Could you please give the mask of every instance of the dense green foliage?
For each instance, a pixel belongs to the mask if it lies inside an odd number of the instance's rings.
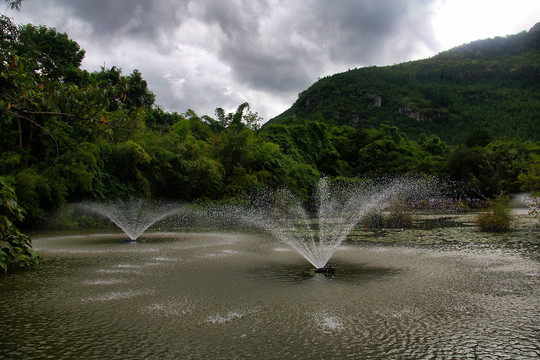
[[[22,221],[24,218],[24,210],[18,205],[16,196],[14,191],[11,187],[7,185],[4,179],[0,176],[0,270],[7,271],[9,265],[16,264],[22,267],[32,265],[37,263],[37,255],[31,247],[30,238],[26,235],[20,232],[18,228],[14,225],[13,221]]]
[[[423,133],[436,136],[450,144],[462,144],[473,131],[480,129],[486,130],[496,138],[508,140],[516,137],[534,141],[540,140],[540,103],[538,95],[540,91],[540,22],[529,31],[511,36],[478,41],[447,51],[428,59],[391,66],[356,69],[321,79],[301,94],[291,108],[269,122],[284,124],[296,119],[318,120],[341,125],[348,125],[358,128],[376,128],[385,123],[395,125],[410,138],[417,140]]]
[[[538,189],[527,173],[540,165],[540,145],[538,141],[538,61],[526,61],[528,55],[535,59],[538,47],[529,46],[530,32],[496,42],[522,42],[522,52],[496,54],[472,50],[483,47],[483,42],[452,50],[432,59],[385,68],[360,69],[322,80],[305,92],[293,107],[297,118],[282,117],[260,127],[261,118],[245,103],[229,114],[218,107],[214,118],[206,115],[200,117],[189,108],[185,113],[169,113],[154,104],[154,96],[139,70],[126,75],[115,66],[90,73],[79,68],[85,52],[66,35],[42,26],[15,26],[9,18],[1,17],[0,25],[0,174],[7,207],[1,242],[5,244],[7,236],[19,237],[31,258],[18,258],[21,263],[33,261],[28,241],[13,225],[28,227],[45,216],[47,212],[67,202],[143,197],[185,201],[225,201],[262,189],[286,187],[307,201],[321,174],[343,181],[350,179],[420,173],[436,175],[463,183],[471,195],[493,197],[499,194]],[[423,121],[416,121],[398,110],[404,106],[421,111]],[[479,52],[483,58],[475,57],[478,67],[470,68],[471,59],[464,54]],[[382,97],[382,107],[372,106],[378,95]],[[497,69],[504,65],[505,77],[499,77]],[[493,63],[493,71],[487,71],[487,63]],[[23,224],[22,209],[26,209],[26,219]],[[505,101],[514,97],[519,104]]]

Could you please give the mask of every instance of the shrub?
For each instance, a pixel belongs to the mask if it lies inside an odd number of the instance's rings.
[[[384,226],[384,220],[383,216],[380,211],[375,211],[375,210],[366,214],[363,220],[363,223],[366,228],[367,229],[375,231],[380,231]]]
[[[389,208],[389,214],[385,220],[385,226],[389,228],[412,228],[413,224],[413,220],[411,215],[408,211],[407,212],[408,208],[405,201],[401,199],[396,199],[398,200],[393,200]]]
[[[510,229],[511,218],[510,209],[508,202],[506,198],[499,198],[490,202],[490,207],[488,212],[482,213],[477,216],[476,220],[476,224],[482,231],[489,232],[502,232],[506,231]]]

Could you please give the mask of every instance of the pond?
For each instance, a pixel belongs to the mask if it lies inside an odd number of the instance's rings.
[[[235,359],[315,359],[450,358],[471,359],[482,358],[535,359],[540,356],[540,267],[538,247],[483,243],[420,245],[345,241],[336,251],[330,262],[338,268],[334,276],[316,273],[306,260],[274,238],[261,234],[214,231],[145,232],[136,242],[124,242],[125,235],[117,233],[61,234],[43,234],[32,241],[41,256],[41,264],[33,269],[13,272],[0,277],[0,306],[2,310],[0,358],[25,359]]]

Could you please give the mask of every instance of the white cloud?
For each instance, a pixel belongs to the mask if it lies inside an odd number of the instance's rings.
[[[536,22],[540,21],[540,1],[534,0],[440,0],[432,20],[435,38],[442,49],[448,49],[471,41],[514,34],[531,28]]]

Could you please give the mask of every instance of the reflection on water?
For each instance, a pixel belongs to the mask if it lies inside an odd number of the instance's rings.
[[[291,264],[283,263],[260,264],[255,266],[249,270],[250,273],[262,279],[286,282],[297,282],[322,280],[348,283],[357,285],[363,282],[380,280],[385,277],[398,274],[403,270],[398,268],[375,266],[360,263],[356,264],[343,261],[337,265],[335,274],[331,275],[323,273],[316,273],[314,267],[308,263],[304,263],[300,262]]]
[[[501,246],[419,246],[353,245],[341,247],[330,261],[337,269],[334,277],[318,274],[303,258],[267,237],[233,233],[163,233],[145,235],[135,243],[124,243],[121,235],[49,236],[34,241],[42,257],[41,265],[27,271],[17,271],[0,277],[0,306],[2,310],[0,358],[110,359],[247,358],[354,358],[363,359],[400,358],[469,359],[482,358],[537,359],[540,355],[538,337],[540,330],[540,269],[538,249],[509,248]]]

